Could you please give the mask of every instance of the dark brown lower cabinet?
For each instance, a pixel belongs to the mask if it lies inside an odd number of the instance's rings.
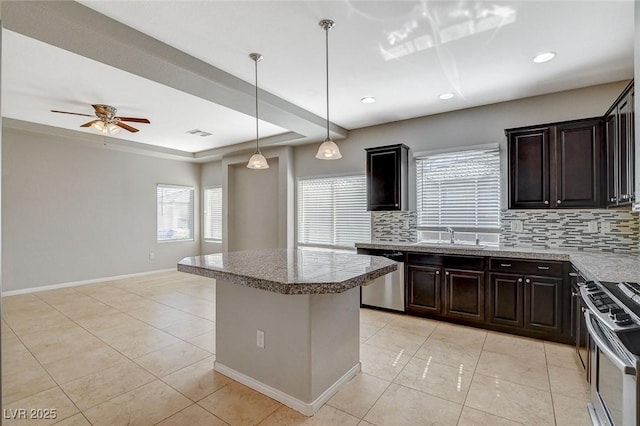
[[[484,271],[473,271],[445,268],[444,303],[443,316],[474,321],[484,321],[485,317],[485,300]]]
[[[525,276],[524,281],[524,328],[534,330],[546,333],[559,334],[562,332],[562,300],[561,295],[563,280],[559,278],[535,276]]]
[[[490,289],[489,293],[491,298],[489,305],[490,312],[489,319],[491,323],[526,329],[548,334],[562,334],[562,294],[563,282],[562,278],[493,273],[490,276]]]
[[[408,286],[406,306],[408,312],[441,314],[441,297],[440,293],[441,285],[441,268],[436,266],[428,266],[408,265],[406,278]]]
[[[521,275],[511,274],[495,274],[493,272],[490,276],[490,289],[489,293],[490,297],[489,308],[490,311],[488,320],[492,323],[522,328],[524,325],[524,315],[523,310],[524,306],[523,278]]]

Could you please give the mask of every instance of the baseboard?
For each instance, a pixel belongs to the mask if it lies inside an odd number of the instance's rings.
[[[156,270],[115,276],[105,277],[87,280],[55,284],[24,289],[2,292],[0,296],[4,297],[32,293],[43,291],[83,285],[99,283],[100,282],[124,279],[165,272],[176,271],[176,268],[170,268],[168,269]]]
[[[216,360],[214,363],[214,370],[279,402],[307,416],[312,416],[336,393],[352,378],[358,374],[361,370],[361,365],[360,361],[311,403],[307,403],[259,381],[222,364]]]

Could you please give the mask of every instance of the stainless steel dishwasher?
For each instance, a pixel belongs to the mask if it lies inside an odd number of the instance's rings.
[[[365,307],[374,307],[403,312],[405,311],[405,302],[404,265],[405,253],[394,251],[362,249],[358,249],[358,254],[363,254],[386,257],[391,260],[398,262],[398,269],[393,272],[376,279],[367,285],[361,287],[361,305]]]

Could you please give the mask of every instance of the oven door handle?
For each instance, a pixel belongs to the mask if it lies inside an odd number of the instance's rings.
[[[592,323],[591,316],[592,316],[588,309],[584,313],[586,325],[590,338],[594,340],[599,349],[604,352],[611,361],[622,371],[626,374],[634,376],[636,375],[636,371],[635,367],[625,364],[615,352],[607,345],[605,340],[595,328]]]

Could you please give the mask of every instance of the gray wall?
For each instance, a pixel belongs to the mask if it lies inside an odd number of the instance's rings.
[[[278,189],[279,163],[277,158],[267,158],[270,168],[262,170],[256,170],[248,169],[244,163],[229,165],[228,192],[228,219],[227,224],[228,251],[234,251],[258,249],[275,248],[279,247],[278,228],[278,216],[279,210],[277,193]]]
[[[506,139],[503,129],[603,115],[624,88],[628,81],[613,83],[467,109],[364,128],[351,131],[346,139],[338,142],[343,158],[338,161],[323,161],[313,158],[317,149],[317,144],[306,145],[295,148],[294,160],[295,178],[365,172],[365,148],[400,143],[408,145],[413,153],[418,152],[496,143],[500,144],[502,153],[503,197],[503,205],[506,205]],[[413,162],[410,158],[409,201],[410,209],[415,209],[415,172]]]
[[[156,243],[156,183],[194,186],[198,195],[200,186],[200,165],[133,154],[111,149],[108,145],[4,127],[3,131],[2,180],[2,211],[3,291],[8,291],[175,267],[177,261],[186,256],[197,255],[200,249],[199,203],[196,195],[195,241]],[[155,260],[149,260],[149,252],[155,252]]]

